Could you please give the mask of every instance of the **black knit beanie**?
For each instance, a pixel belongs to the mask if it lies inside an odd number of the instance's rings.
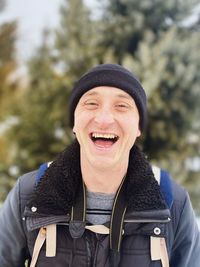
[[[143,131],[146,125],[147,118],[146,95],[144,90],[141,84],[138,79],[134,76],[135,75],[120,65],[114,64],[103,64],[95,67],[91,69],[80,78],[75,84],[70,97],[69,104],[69,122],[71,127],[75,126],[74,125],[74,112],[79,101],[82,95],[89,90],[99,86],[109,86],[118,88],[128,93],[134,100],[138,109],[140,120],[139,119],[140,130]]]

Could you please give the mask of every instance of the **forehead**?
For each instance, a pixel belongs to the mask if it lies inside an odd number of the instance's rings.
[[[85,93],[83,94],[81,98],[85,98],[91,96],[97,97],[106,96],[110,95],[109,96],[121,98],[128,99],[132,100],[132,97],[127,93],[121,89],[119,88],[107,86],[100,86],[91,89]]]

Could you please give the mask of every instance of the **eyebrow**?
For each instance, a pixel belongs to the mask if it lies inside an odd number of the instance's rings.
[[[126,94],[118,94],[117,96],[121,98],[129,99],[133,99],[132,98],[128,93]]]
[[[98,92],[93,91],[89,91],[85,93],[85,96],[98,95]]]

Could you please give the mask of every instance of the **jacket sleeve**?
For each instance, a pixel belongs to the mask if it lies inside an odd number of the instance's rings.
[[[174,234],[174,240],[171,257],[170,263],[170,267],[200,267],[200,233],[197,224],[193,209],[187,192],[182,207],[181,211],[179,209],[180,215],[177,227]]]
[[[0,210],[0,266],[5,267],[19,267],[25,266],[26,254],[26,241],[25,234],[23,229],[20,202],[20,178],[14,187],[8,195],[5,201],[3,206]]]

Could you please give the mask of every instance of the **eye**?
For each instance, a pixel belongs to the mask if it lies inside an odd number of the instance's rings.
[[[86,108],[90,109],[94,109],[98,107],[98,102],[95,100],[88,100],[83,103]]]
[[[116,106],[124,108],[128,108],[128,105],[123,104],[119,104]]]
[[[130,107],[131,106],[127,103],[117,103],[115,106],[116,108],[123,111],[124,109],[124,111],[129,109]]]

